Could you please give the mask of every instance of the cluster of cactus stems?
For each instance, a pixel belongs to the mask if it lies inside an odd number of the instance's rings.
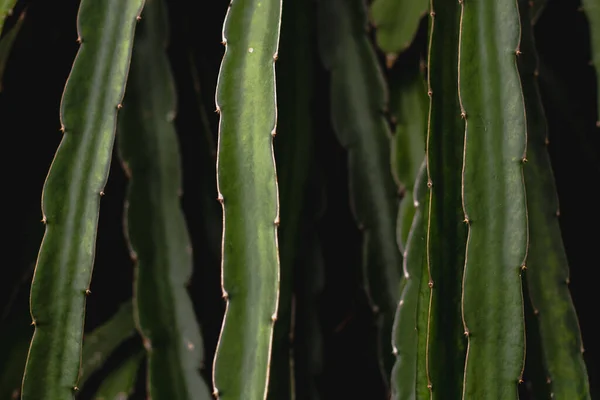
[[[213,361],[209,359],[188,286],[194,268],[188,222],[180,205],[182,174],[180,150],[175,127],[176,107],[175,81],[167,58],[168,16],[164,0],[81,0],[77,22],[79,50],[67,81],[60,108],[62,138],[43,187],[42,210],[45,230],[31,284],[30,307],[33,330],[20,387],[10,393],[25,400],[72,400],[121,344],[138,334],[142,341],[96,390],[95,399],[124,399],[134,392],[140,368],[144,368],[146,395],[150,399],[298,400],[322,398],[317,380],[323,369],[321,332],[315,309],[324,284],[323,257],[316,228],[323,211],[323,187],[313,188],[315,145],[309,133],[317,126],[312,110],[316,89],[313,66],[318,60],[327,71],[331,130],[346,153],[350,209],[361,238],[361,277],[377,330],[369,343],[356,343],[376,354],[380,378],[392,399],[518,399],[527,359],[535,356],[542,382],[535,387],[535,398],[591,399],[578,320],[569,290],[568,262],[561,235],[557,192],[548,151],[548,128],[538,84],[539,65],[533,30],[546,2],[523,0],[374,0],[370,5],[361,0],[230,0],[222,30],[223,57],[216,84],[215,102],[218,121],[215,197],[222,207],[221,280],[224,314]],[[114,143],[128,180],[124,227],[135,271],[133,296],[109,321],[84,337],[84,318],[94,262],[100,205],[109,173]],[[582,0],[590,28],[592,63],[600,75],[600,1]],[[0,78],[25,16],[24,12],[0,40]],[[424,18],[428,24],[423,57],[399,61],[415,41]],[[17,0],[0,0],[0,31]],[[0,378],[0,396],[8,384]],[[303,286],[292,283],[300,275]],[[279,68],[280,31],[282,60]]]

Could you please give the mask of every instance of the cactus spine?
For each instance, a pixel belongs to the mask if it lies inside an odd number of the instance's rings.
[[[135,27],[143,5],[143,0],[122,1],[112,0],[82,0],[78,17],[78,39],[81,45],[66,85],[61,104],[61,122],[64,135],[46,179],[42,196],[42,209],[46,230],[40,249],[31,289],[31,314],[35,328],[23,379],[22,400],[35,399],[63,400],[72,399],[78,385],[86,296],[90,293],[89,288],[93,266],[100,201],[108,175],[114,139],[117,113],[124,94]]]
[[[147,371],[149,396],[156,399],[208,399],[211,394],[199,374],[203,345],[191,300],[186,290],[192,271],[192,258],[189,236],[180,204],[181,171],[179,150],[173,123],[175,116],[175,97],[174,86],[165,51],[167,32],[166,14],[162,0],[147,0],[133,52],[131,72],[125,106],[119,118],[118,132],[120,154],[126,171],[130,179],[126,207],[126,233],[135,265],[134,300],[134,318],[144,341],[148,356]]]
[[[216,104],[220,115],[217,157],[217,180],[218,198],[223,207],[222,286],[226,309],[213,368],[213,389],[216,398],[226,400],[240,399],[257,400],[265,399],[268,391],[274,323],[277,317],[279,290],[279,262],[277,229],[280,219],[277,181],[272,145],[276,131],[277,109],[275,73],[281,18],[281,0],[233,0],[229,6],[223,28],[223,41],[225,51],[217,83]]]

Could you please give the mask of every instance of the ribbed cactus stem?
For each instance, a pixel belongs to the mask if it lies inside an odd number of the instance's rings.
[[[166,53],[168,26],[164,0],[147,0],[133,51],[131,70],[124,109],[119,117],[118,128],[120,155],[129,178],[126,205],[126,233],[135,267],[134,290],[134,318],[143,339],[147,354],[147,385],[150,397],[156,399],[168,398],[173,400],[210,399],[210,392],[199,372],[203,357],[203,345],[192,302],[187,291],[192,272],[192,254],[189,235],[180,202],[182,173],[180,152],[173,121],[176,113],[174,83]]]
[[[525,267],[528,242],[527,211],[523,171],[526,158],[527,130],[522,89],[516,61],[520,54],[520,24],[517,0],[460,0],[461,9],[458,83],[461,115],[465,122],[464,155],[462,190],[464,221],[468,228],[468,235],[463,280],[462,310],[465,335],[468,339],[464,376],[463,399],[495,398],[502,399],[517,399],[524,366],[525,349],[524,313],[521,274]]]
[[[140,0],[123,1],[117,0],[81,0],[77,24],[80,47],[65,88],[60,109],[63,137],[47,176],[42,195],[42,211],[46,229],[39,253],[31,289],[31,314],[35,327],[23,380],[22,400],[70,400],[78,390],[78,386],[86,297],[91,293],[89,289],[93,267],[100,203],[108,176],[114,142],[117,113],[121,106],[127,79],[135,29],[144,1]]]
[[[275,76],[275,62],[277,58],[282,6],[281,0],[233,0],[228,9],[223,28],[223,42],[225,49],[217,84],[216,103],[220,115],[217,157],[217,183],[218,197],[223,209],[222,266],[222,289],[226,307],[213,368],[213,394],[219,400],[261,400],[267,398],[270,373],[274,324],[277,318],[279,295],[279,255],[277,230],[280,222],[278,188],[273,149],[273,139],[276,133],[277,107]]]
[[[5,20],[8,16],[12,14],[13,7],[14,7],[17,1],[18,0],[0,0],[0,33],[2,33],[2,31],[4,24]]]
[[[597,105],[598,109],[596,126],[600,129],[600,0],[582,0],[582,5],[588,20],[590,32],[592,61],[591,62],[596,71],[596,76],[598,96]]]
[[[520,0],[520,6],[522,26],[522,54],[519,60],[519,65],[526,105],[528,133],[528,163],[525,169],[530,237],[526,277],[529,296],[539,332],[535,332],[540,338],[536,345],[541,347],[543,361],[547,384],[553,397],[557,399],[590,399],[590,394],[587,373],[583,355],[583,348],[578,321],[568,287],[569,277],[569,269],[558,221],[558,200],[549,156],[547,150],[547,125],[537,82],[538,61],[536,53],[532,24],[529,19],[532,11],[530,4],[527,0]],[[526,333],[531,334],[529,327]],[[542,394],[534,393],[541,398]]]

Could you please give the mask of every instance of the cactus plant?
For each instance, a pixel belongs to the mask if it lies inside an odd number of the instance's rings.
[[[551,2],[543,0],[233,0],[210,8],[200,2],[158,0],[47,2],[0,0],[0,118],[7,156],[2,171],[8,211],[5,232],[19,231],[0,283],[0,398],[46,400],[151,398],[155,400],[221,400],[313,400],[332,397],[405,400],[438,399],[591,399],[598,395],[598,353],[595,346],[595,280],[589,278],[599,234],[582,228],[600,224],[600,212],[589,189],[600,178],[597,87],[588,60],[597,68],[597,1]],[[44,184],[23,173],[25,165],[49,171]],[[556,25],[571,46],[557,57]],[[42,193],[42,215],[29,208]],[[32,278],[33,244],[39,250]],[[48,132],[61,127],[60,142]],[[46,228],[41,246],[37,233]]]

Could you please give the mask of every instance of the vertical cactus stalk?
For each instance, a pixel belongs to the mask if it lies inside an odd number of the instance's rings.
[[[124,361],[113,371],[106,377],[94,395],[94,400],[125,400],[129,398],[135,387],[138,370],[143,359],[144,353],[141,351],[131,356]]]
[[[51,166],[42,194],[42,211],[46,229],[39,253],[31,288],[30,307],[35,330],[31,343],[23,380],[22,399],[42,399],[55,400],[72,399],[77,389],[80,364],[86,297],[91,293],[89,289],[93,266],[100,202],[108,175],[114,141],[117,113],[124,95],[135,29],[144,1],[134,0],[125,2],[117,0],[82,0],[78,17],[78,40],[81,45],[66,85],[61,104],[61,122],[64,135]]]
[[[15,5],[17,1],[18,0],[0,0],[0,35],[2,32],[5,20],[8,16],[12,14],[12,10]]]
[[[582,356],[583,349],[577,317],[568,287],[569,280],[568,263],[563,244],[558,219],[558,202],[550,160],[547,151],[547,126],[536,79],[538,64],[530,15],[532,11],[528,0],[519,0],[523,32],[521,49],[523,53],[519,60],[519,64],[527,112],[528,138],[528,163],[525,169],[530,236],[527,266],[527,280],[529,295],[539,330],[539,334],[547,379],[553,397],[559,399],[589,399],[590,395],[586,367]]]
[[[462,334],[462,324],[460,302],[462,291],[462,274],[466,244],[466,228],[463,223],[461,188],[464,134],[464,123],[460,117],[460,106],[458,96],[458,62],[460,9],[458,2],[451,0],[432,0],[430,4],[430,29],[428,53],[428,93],[430,104],[429,108],[426,147],[427,175],[427,207],[425,211],[427,283],[430,297],[428,305],[426,363],[431,398],[459,398],[462,391],[462,377],[464,370],[465,339]]]
[[[397,239],[400,251],[404,252],[405,246],[412,224],[414,214],[416,210],[413,203],[413,192],[416,179],[425,155],[425,135],[427,128],[427,112],[428,104],[423,76],[420,71],[420,59],[416,58],[401,68],[394,68],[390,73],[390,112],[395,123],[395,130],[392,140],[392,153],[391,158],[392,172],[403,193],[403,197],[398,214],[397,231]]]
[[[281,21],[282,0],[232,0],[226,15],[223,30],[224,55],[217,83],[216,100],[217,110],[220,114],[217,160],[217,180],[218,198],[223,208],[222,266],[222,287],[226,308],[213,367],[213,385],[215,398],[225,400],[256,400],[267,399],[274,325],[277,317],[279,290],[279,262],[277,228],[280,222],[278,188],[273,150],[273,139],[276,133],[277,113],[275,70]]]
[[[404,273],[406,281],[397,309],[393,328],[392,339],[393,351],[396,356],[396,360],[391,375],[391,392],[393,400],[416,399],[425,399],[430,397],[429,382],[429,377],[426,364],[428,340],[427,322],[429,313],[430,290],[428,286],[428,272],[426,262],[426,232],[425,213],[428,201],[427,194],[427,180],[426,163],[422,162],[414,188],[414,195],[410,203],[415,209],[412,225],[406,245],[404,260]]]
[[[7,63],[10,52],[17,36],[23,24],[25,17],[25,11],[23,11],[19,17],[16,23],[9,32],[0,39],[0,92],[2,92],[2,82],[4,73]],[[1,26],[0,29],[1,32]]]
[[[591,46],[592,59],[591,61],[596,71],[597,82],[600,82],[600,0],[582,0],[582,4],[589,23]],[[596,126],[600,128],[600,83],[597,83],[598,98],[597,105],[598,109]]]
[[[144,341],[148,359],[147,366],[149,396],[155,399],[209,399],[211,393],[199,374],[203,346],[192,303],[186,290],[192,271],[192,258],[190,240],[180,203],[181,185],[180,155],[173,121],[175,117],[175,99],[174,84],[165,50],[168,27],[163,0],[147,0],[133,51],[131,71],[124,108],[119,118],[118,133],[120,155],[130,180],[126,203],[126,232],[135,266],[134,299],[134,318]]]
[[[310,0],[289,0],[283,9],[281,41],[282,47],[278,65],[279,133],[275,141],[275,152],[277,161],[282,223],[279,232],[281,266],[280,277],[279,316],[274,333],[272,363],[272,376],[269,386],[269,399],[282,400],[294,398],[293,383],[294,378],[292,345],[293,335],[291,328],[293,324],[292,301],[294,266],[298,257],[300,235],[305,221],[302,217],[306,198],[306,186],[310,169],[310,162],[313,155],[313,138],[314,122],[312,117],[313,107],[314,83],[313,79],[315,62],[313,55],[315,37],[314,30],[316,11]]]
[[[372,4],[370,10],[371,19],[376,28],[376,41],[381,50],[385,52],[387,56],[388,68],[393,64],[399,54],[408,48],[416,35],[418,27],[422,17],[426,14],[428,7],[428,0],[375,0]]]
[[[523,299],[521,274],[525,267],[528,242],[527,209],[523,171],[526,160],[527,130],[522,89],[516,62],[520,53],[520,21],[517,0],[460,0],[461,8],[458,87],[462,116],[465,120],[463,179],[463,197],[464,219],[468,227],[467,249],[464,270],[462,303],[464,332],[468,340],[464,377],[463,399],[491,398],[517,399],[524,365],[525,343]]]
[[[402,270],[402,257],[396,242],[396,219],[398,212],[398,188],[395,184],[390,166],[390,145],[391,133],[383,113],[386,108],[387,94],[380,68],[366,32],[366,6],[363,0],[327,0],[321,2],[322,32],[319,36],[322,61],[331,73],[331,103],[333,128],[341,145],[347,149],[351,206],[356,221],[363,234],[363,265],[367,291],[378,321],[380,336],[378,345],[383,379],[387,381],[394,362],[391,343],[391,334],[394,316],[401,292]]]
[[[134,322],[132,301],[128,301],[122,305],[114,315],[106,322],[88,334],[84,335],[82,359],[79,381],[79,388],[82,389],[89,377],[95,372],[102,367],[108,358],[119,345],[134,335],[136,331]]]

